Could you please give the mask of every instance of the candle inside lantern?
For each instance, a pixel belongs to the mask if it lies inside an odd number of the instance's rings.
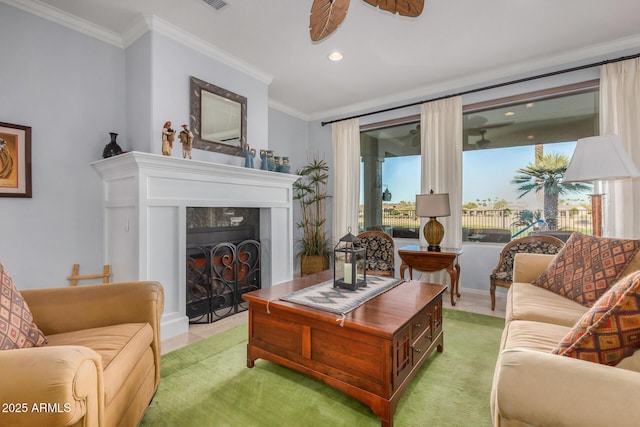
[[[354,278],[354,273],[352,269],[352,264],[350,263],[345,263],[344,266],[344,283],[346,284],[350,284],[354,283],[355,277]]]

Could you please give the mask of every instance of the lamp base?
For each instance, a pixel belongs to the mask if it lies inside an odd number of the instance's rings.
[[[437,221],[436,217],[431,217],[429,221],[424,226],[423,232],[425,239],[429,245],[427,249],[429,251],[441,251],[440,247],[440,243],[444,236],[444,226]]]
[[[592,235],[600,237],[602,236],[602,200],[603,194],[590,194],[591,198],[592,210]]]

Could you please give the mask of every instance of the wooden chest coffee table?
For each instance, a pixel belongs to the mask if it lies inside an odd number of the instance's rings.
[[[247,348],[247,367],[252,368],[256,359],[261,358],[295,370],[321,381],[363,402],[381,419],[383,427],[393,425],[393,416],[401,396],[421,365],[434,350],[443,351],[442,313],[442,296],[446,286],[414,281],[405,282],[378,296],[348,314],[342,323],[339,315],[278,299],[305,287],[333,279],[331,270],[263,289],[243,294],[243,298],[249,302],[249,338]]]

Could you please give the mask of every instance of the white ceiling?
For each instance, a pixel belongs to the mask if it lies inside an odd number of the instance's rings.
[[[306,119],[320,119],[391,103],[449,92],[518,75],[601,59],[621,52],[640,53],[640,0],[426,0],[423,14],[417,18],[405,18],[374,8],[361,0],[351,0],[349,12],[341,27],[328,38],[316,43],[311,42],[308,29],[312,0],[225,0],[230,4],[219,12],[200,0],[0,0],[27,9],[36,6],[42,16],[52,11],[62,21],[77,20],[81,25],[94,24],[125,46],[140,24],[144,15],[152,15],[224,51],[240,63],[256,70],[272,82],[269,89],[270,102],[276,107]],[[334,50],[342,51],[345,59],[335,63],[328,60],[327,55]]]

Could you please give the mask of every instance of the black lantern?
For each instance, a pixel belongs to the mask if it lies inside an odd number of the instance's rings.
[[[392,197],[392,195],[388,189],[388,186],[382,194],[382,200],[385,201],[390,201]]]
[[[348,234],[342,237],[334,249],[334,288],[341,288],[354,291],[361,287],[366,287],[366,249],[359,238],[351,234],[351,228],[349,228]]]

